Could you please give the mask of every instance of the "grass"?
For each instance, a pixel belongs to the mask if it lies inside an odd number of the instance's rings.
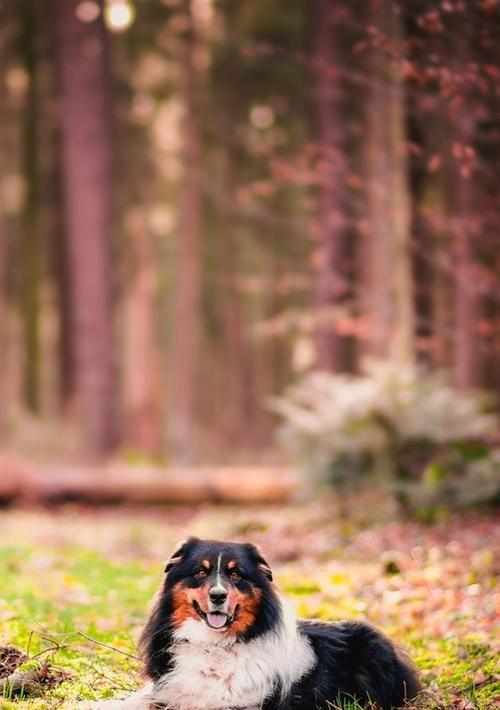
[[[379,513],[367,515],[365,510],[376,510],[376,505],[353,509],[352,515],[339,514],[334,500],[281,508],[236,508],[210,507],[157,510],[93,510],[65,507],[56,512],[19,510],[0,512],[0,643],[15,645],[32,659],[49,660],[69,677],[37,698],[0,700],[0,708],[7,710],[71,708],[86,699],[98,699],[126,693],[140,685],[139,664],[134,657],[136,642],[147,613],[148,605],[162,577],[162,564],[178,540],[189,533],[215,537],[248,539],[260,543],[269,553],[279,584],[301,615],[329,619],[365,617],[408,647],[421,670],[427,690],[419,707],[487,710],[494,707],[500,694],[495,631],[495,563],[493,551],[498,528],[493,520],[472,515],[431,526],[393,520],[383,506]]]

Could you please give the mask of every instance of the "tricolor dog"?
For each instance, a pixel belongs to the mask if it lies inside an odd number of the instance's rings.
[[[128,710],[300,710],[327,710],[358,705],[388,710],[401,707],[418,693],[420,686],[417,674],[409,659],[376,629],[357,621],[330,623],[298,620],[291,614],[274,585],[271,569],[259,550],[253,545],[192,538],[179,547],[166,565],[166,574],[140,642],[140,647],[148,683],[141,690],[122,701],[100,702],[91,707]]]

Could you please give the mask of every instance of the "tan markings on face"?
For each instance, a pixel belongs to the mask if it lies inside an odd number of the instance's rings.
[[[210,560],[204,559],[201,562],[201,566],[206,569],[210,571],[211,565],[209,561]]]
[[[250,592],[244,593],[234,588],[229,591],[229,606],[232,611],[238,604],[238,609],[235,620],[228,629],[227,633],[236,635],[245,633],[251,626],[254,622],[260,605],[262,594],[261,589],[255,588]]]
[[[171,621],[174,628],[179,628],[188,618],[200,619],[193,606],[193,601],[197,602],[202,610],[207,610],[208,592],[205,587],[201,587],[193,589],[185,587],[180,583],[174,586],[172,593],[173,603],[173,611],[171,617]]]
[[[228,570],[234,570],[237,564],[235,560],[232,560],[228,562],[227,567]]]

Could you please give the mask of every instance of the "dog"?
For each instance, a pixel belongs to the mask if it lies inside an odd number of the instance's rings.
[[[125,700],[93,704],[94,708],[131,710],[330,710],[334,708],[371,707],[387,710],[401,707],[418,694],[420,687],[417,671],[407,656],[379,631],[364,623],[356,621],[329,623],[296,619],[278,593],[269,564],[253,544],[201,540],[192,536],[176,550],[166,565],[166,575],[139,643],[148,684]]]

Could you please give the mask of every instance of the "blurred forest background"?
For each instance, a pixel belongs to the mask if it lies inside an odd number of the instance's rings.
[[[310,371],[361,374],[368,355],[398,371],[417,366],[441,373],[453,391],[489,390],[497,404],[500,387],[500,215],[497,184],[500,141],[500,9],[497,0],[246,0],[1,0],[0,175],[0,424],[4,443],[29,451],[62,455],[82,449],[97,455],[125,449],[182,461],[229,460],[245,452],[272,451],[276,419],[268,402]]]

